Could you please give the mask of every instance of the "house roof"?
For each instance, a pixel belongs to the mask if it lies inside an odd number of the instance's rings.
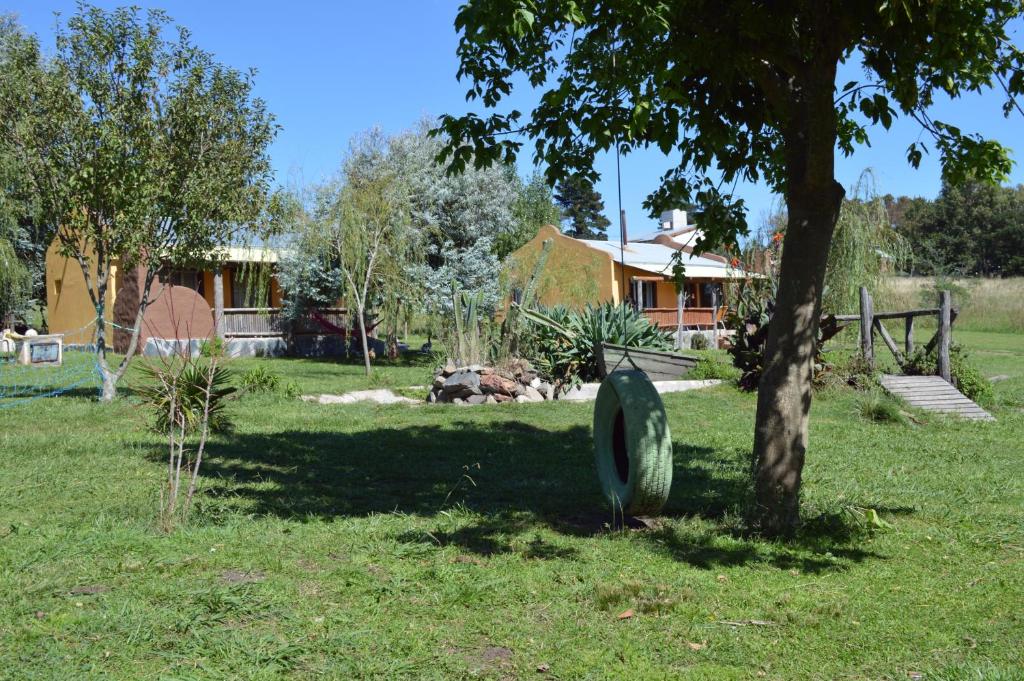
[[[286,253],[280,249],[265,247],[256,247],[230,246],[222,250],[219,255],[223,257],[226,262],[245,263],[277,263],[281,256]]]
[[[675,241],[684,246],[693,246],[701,233],[697,226],[692,223],[684,227],[669,229],[659,228],[647,233],[632,237],[629,241],[636,242],[653,242],[655,238],[662,235],[666,235],[670,237]]]
[[[715,260],[687,253],[661,244],[630,241],[620,250],[620,241],[578,240],[589,247],[609,254],[615,263],[622,263],[624,258],[624,265],[668,277],[672,274],[673,256],[678,253],[685,268],[686,276],[696,278],[727,279],[741,279],[749,276],[746,272]]]

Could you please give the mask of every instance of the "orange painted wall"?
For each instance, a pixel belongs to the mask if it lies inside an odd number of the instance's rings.
[[[589,247],[563,234],[554,226],[544,226],[535,237],[510,255],[505,275],[508,279],[509,288],[524,288],[532,272],[544,240],[551,238],[553,243],[545,269],[540,278],[537,293],[538,301],[544,306],[561,305],[574,308],[611,301],[617,303],[621,301],[623,290],[628,298],[630,294],[630,283],[634,277],[646,280],[659,275],[627,265],[624,272],[609,254]],[[659,308],[675,308],[677,300],[674,282],[666,278],[656,282],[655,306]],[[688,307],[706,307],[711,302],[702,298],[701,285],[707,279],[687,279]]]
[[[538,302],[547,306],[558,304],[578,309],[588,303],[595,304],[610,300],[617,300],[618,295],[613,284],[613,261],[610,255],[596,250],[560,233],[556,227],[550,225],[541,228],[536,236],[510,255],[505,275],[508,280],[509,288],[525,288],[540,254],[543,242],[547,239],[553,240],[547,263],[539,278],[536,293]]]
[[[63,333],[65,344],[87,344],[94,342],[96,312],[93,306],[80,265],[77,261],[61,255],[59,242],[55,240],[48,249],[46,255],[46,268],[47,322],[50,333]],[[113,264],[106,299],[106,316],[108,320],[113,318],[113,307],[118,286],[118,268]],[[85,254],[92,264],[91,275],[95,278],[96,270],[94,253],[90,247]],[[106,329],[107,339],[112,338],[113,326],[108,323]]]

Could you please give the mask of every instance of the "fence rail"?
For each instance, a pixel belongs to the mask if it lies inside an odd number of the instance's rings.
[[[721,321],[725,311],[724,307],[717,308],[705,307],[686,307],[683,312],[683,326],[687,328],[711,328],[715,317],[715,310],[718,309],[718,317],[717,321]],[[643,312],[650,322],[662,328],[676,329],[678,324],[678,308],[645,308]]]
[[[887,349],[891,352],[902,369],[914,352],[914,318],[925,316],[936,316],[938,320],[938,330],[925,346],[925,352],[930,353],[937,345],[937,375],[951,383],[950,347],[952,340],[952,326],[959,312],[953,308],[950,291],[941,291],[939,295],[939,307],[892,312],[875,312],[873,308],[873,299],[866,287],[860,287],[860,313],[856,315],[836,315],[836,321],[860,321],[860,347],[862,356],[872,366],[875,360],[874,333],[878,333]],[[902,351],[883,323],[886,319],[903,319],[905,323],[904,339]]]
[[[325,308],[314,311],[309,314],[290,323],[283,316],[281,308],[224,308],[223,313],[224,337],[249,337],[282,336],[288,333],[295,335],[314,335],[336,333],[338,328],[345,328],[347,324],[347,312],[345,308]]]

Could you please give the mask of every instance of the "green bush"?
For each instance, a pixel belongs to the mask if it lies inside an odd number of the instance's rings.
[[[829,364],[831,370],[815,376],[815,387],[826,387],[833,384],[844,384],[861,391],[870,390],[878,386],[878,373],[876,368],[863,357],[858,351],[844,357],[840,357]]]
[[[967,397],[982,406],[991,406],[994,402],[994,392],[991,382],[974,366],[969,361],[968,356],[960,345],[955,344],[950,347],[950,361],[951,377],[955,386]],[[937,371],[937,349],[925,353],[924,348],[920,348],[907,359],[903,367],[904,373],[911,375],[935,375]]]
[[[206,358],[217,357],[223,357],[226,349],[226,345],[223,339],[219,337],[213,337],[213,338],[201,341],[199,351],[201,356]]]
[[[704,356],[699,359],[695,367],[687,374],[686,378],[694,380],[734,380],[738,379],[741,373],[739,369],[712,356]]]
[[[669,350],[673,348],[672,336],[650,322],[642,312],[630,306],[606,303],[599,306],[588,306],[582,311],[569,310],[560,306],[540,311],[521,309],[522,317],[532,323],[535,331],[522,353],[558,388],[600,378],[596,349],[603,342],[630,347]]]
[[[871,421],[904,424],[908,424],[908,419],[900,403],[880,390],[871,390],[858,399],[858,411],[863,418]]]
[[[241,378],[241,386],[245,392],[254,393],[269,393],[276,392],[280,386],[281,380],[279,375],[263,366],[257,366],[245,372]]]
[[[297,382],[292,380],[283,383],[282,393],[287,397],[292,398],[298,398],[301,394],[301,390]]]
[[[690,348],[693,350],[704,350],[708,349],[709,343],[707,337],[702,333],[696,333],[690,337]]]
[[[734,365],[740,371],[738,386],[745,391],[753,391],[757,389],[765,365],[765,353],[770,324],[775,308],[774,289],[765,280],[755,280],[751,282],[742,282],[737,290],[735,309],[731,310],[726,322],[727,326],[735,331],[729,351]],[[837,322],[833,314],[820,319],[816,343],[813,370],[814,384],[823,385],[829,383],[828,376],[832,369],[824,354],[824,344],[840,332],[846,326]]]

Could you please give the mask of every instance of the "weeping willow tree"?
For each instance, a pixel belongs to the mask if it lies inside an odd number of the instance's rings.
[[[15,250],[9,241],[0,236],[0,328],[9,328],[15,314],[22,311],[28,302],[31,295],[32,282],[31,273],[17,257]]]
[[[826,313],[855,313],[859,304],[859,288],[865,285],[876,298],[888,275],[896,271],[910,257],[907,243],[892,227],[883,201],[876,191],[874,175],[865,170],[843,202],[828,256],[822,308]]]

